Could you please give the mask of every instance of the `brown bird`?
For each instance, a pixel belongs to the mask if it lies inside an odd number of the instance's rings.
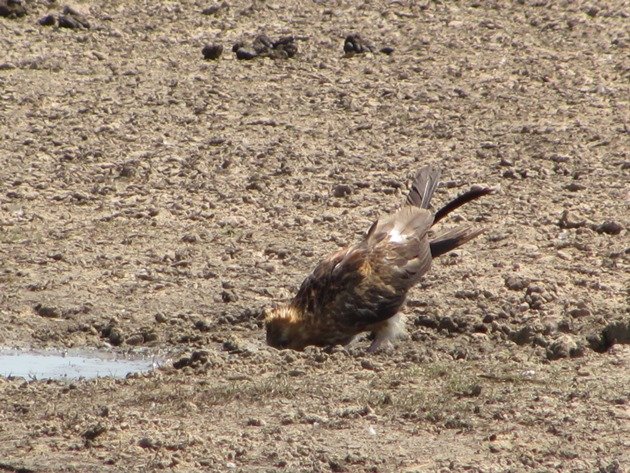
[[[486,187],[475,187],[451,201],[434,214],[428,208],[438,182],[440,171],[428,166],[418,171],[404,206],[394,213],[379,219],[371,225],[362,241],[332,254],[322,260],[302,284],[294,298],[287,304],[265,311],[266,338],[268,345],[280,349],[287,348],[301,350],[310,345],[325,346],[338,344],[347,345],[361,332],[373,332],[374,339],[368,351],[373,352],[385,342],[393,340],[404,331],[403,322],[398,312],[405,301],[408,292],[430,268],[432,260],[477,237],[483,230],[467,226],[447,231],[430,240],[427,233],[433,225],[457,208],[494,190]]]

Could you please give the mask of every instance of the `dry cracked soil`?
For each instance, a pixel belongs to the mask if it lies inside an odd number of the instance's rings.
[[[102,378],[67,382],[0,377],[0,472],[206,471],[401,472],[454,471],[622,472],[630,469],[630,319],[628,301],[630,134],[630,8],[626,1],[373,1],[227,0],[223,2],[81,1],[68,8],[54,1],[0,0],[0,23],[0,346],[47,349],[85,348],[158,354],[168,360],[161,369],[120,379]],[[471,223],[486,228],[484,235],[437,261],[404,307],[408,335],[393,348],[367,356],[365,338],[348,347],[281,352],[265,346],[260,309],[288,298],[321,257],[360,238],[373,220],[399,206],[412,174],[427,163],[444,169],[437,204],[477,184],[496,186],[500,191],[455,212],[443,226]],[[253,51],[260,33],[274,40],[294,36],[278,46]],[[365,41],[353,41],[344,54],[344,38],[359,33]]]

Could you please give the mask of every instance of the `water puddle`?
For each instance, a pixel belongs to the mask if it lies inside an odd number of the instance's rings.
[[[160,358],[138,354],[120,354],[112,352],[73,349],[64,351],[32,350],[26,351],[0,348],[0,377],[20,377],[28,380],[41,379],[50,379],[73,380],[84,378],[106,377],[123,378],[130,373],[148,372],[162,365],[165,361]]]

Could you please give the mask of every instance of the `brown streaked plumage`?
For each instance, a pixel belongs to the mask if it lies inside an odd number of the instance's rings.
[[[418,172],[404,206],[394,213],[379,219],[372,224],[363,240],[354,245],[336,252],[323,259],[304,281],[295,296],[289,303],[267,311],[265,319],[267,343],[273,347],[300,350],[310,345],[324,346],[349,343],[357,335],[363,332],[374,332],[375,338],[368,351],[374,351],[384,342],[395,338],[401,329],[402,322],[398,313],[406,298],[407,293],[429,269],[433,259],[452,250],[478,236],[483,230],[470,227],[462,227],[448,231],[430,240],[427,234],[430,228],[449,213],[464,204],[492,192],[491,188],[475,187],[447,204],[434,214],[428,208],[439,179],[440,171],[428,166]]]

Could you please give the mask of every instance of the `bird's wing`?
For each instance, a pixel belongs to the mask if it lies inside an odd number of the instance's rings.
[[[426,210],[408,206],[390,216],[376,222],[370,229],[364,240],[356,245],[333,254],[322,261],[304,281],[293,301],[302,310],[322,323],[326,320],[339,325],[358,330],[393,317],[404,301],[407,290],[429,269],[431,261],[430,247],[426,234],[432,223],[432,215]]]
[[[433,217],[430,211],[416,207],[406,206],[397,212],[377,222],[368,233],[366,237],[367,246],[371,248],[370,255],[370,263],[373,267],[373,273],[378,274],[382,280],[398,289],[408,288],[417,283],[421,276],[427,272],[431,263],[431,253],[427,233],[433,222]]]

